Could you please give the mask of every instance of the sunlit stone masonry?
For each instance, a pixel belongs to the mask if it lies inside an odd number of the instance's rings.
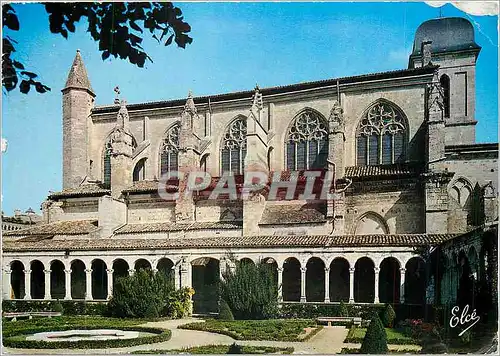
[[[63,189],[50,194],[42,205],[44,224],[3,233],[3,299],[105,300],[111,297],[115,279],[145,267],[174,277],[176,287],[193,286],[194,312],[217,311],[217,297],[213,285],[224,271],[235,267],[230,256],[248,263],[266,262],[273,266],[281,302],[354,303],[455,304],[459,299],[476,302],[478,295],[463,293],[465,283],[474,283],[490,301],[496,300],[498,193],[497,171],[498,143],[475,143],[475,68],[481,48],[475,42],[472,24],[464,18],[441,18],[424,22],[417,30],[407,69],[200,97],[189,95],[186,99],[128,104],[118,96],[112,105],[94,106],[95,96],[81,54],[77,52],[62,94],[63,110]],[[256,191],[246,199],[208,198],[223,172],[232,172],[240,189],[242,173],[256,171],[287,179],[293,171],[301,175],[297,186],[304,188],[304,171],[331,172],[335,177],[329,198],[303,201],[298,194],[279,194],[276,200],[267,199],[267,190]],[[165,172],[203,170],[213,177],[208,189],[176,200],[164,200],[158,193],[159,179]],[[186,189],[185,181],[170,181],[166,189],[182,192]]]

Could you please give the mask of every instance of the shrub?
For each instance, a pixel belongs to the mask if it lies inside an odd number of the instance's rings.
[[[190,298],[190,291],[186,288],[181,289],[176,291],[171,281],[161,273],[154,273],[149,270],[141,269],[131,276],[122,277],[117,280],[114,285],[113,296],[109,303],[109,313],[113,316],[118,317],[155,318],[159,316],[166,316],[176,318],[180,318],[184,316],[189,312]]]
[[[443,342],[436,328],[433,328],[432,331],[423,336],[422,343],[422,348],[420,353],[425,354],[437,354],[448,353],[448,350],[446,346]]]
[[[62,305],[59,301],[56,301],[52,306],[52,310],[55,312],[63,313],[64,311],[64,309]]]
[[[58,302],[63,308],[63,314],[72,315],[103,315],[107,309],[107,302],[101,302],[79,301],[71,300],[51,301],[37,300],[4,300],[2,303],[2,308],[4,312],[40,312],[55,311],[54,306]]]
[[[394,310],[391,305],[392,304],[386,304],[385,308],[382,313],[381,316],[381,320],[385,328],[386,327],[392,328],[393,326],[394,321],[396,317],[396,314]]]
[[[339,305],[339,316],[342,317],[348,317],[348,311],[346,306],[344,302],[342,300]]]
[[[387,341],[387,336],[381,321],[377,313],[374,313],[371,319],[370,325],[369,325],[361,346],[360,353],[365,354],[385,354],[388,352]]]
[[[237,343],[232,343],[234,344],[231,344],[227,352],[227,354],[242,354],[242,348],[241,346],[236,344]]]
[[[218,319],[223,320],[230,320],[228,321],[234,320],[234,317],[229,306],[228,305],[226,301],[222,300],[221,299],[219,312]]]
[[[233,314],[235,319],[267,319],[274,318],[277,314],[278,310],[277,297],[277,286],[275,282],[272,269],[266,264],[238,263],[234,273],[230,273],[226,274],[224,279],[221,283],[221,296],[228,304]]]

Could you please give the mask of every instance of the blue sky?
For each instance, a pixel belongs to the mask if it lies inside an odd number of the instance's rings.
[[[16,207],[25,210],[30,206],[37,211],[49,192],[62,190],[62,111],[61,92],[76,51],[80,48],[93,87],[97,94],[96,105],[111,104],[114,97],[113,88],[119,84],[122,95],[130,103],[161,100],[186,97],[189,90],[199,95],[251,89],[258,83],[261,87],[406,68],[415,30],[424,21],[439,16],[439,10],[422,3],[174,3],[182,9],[186,20],[192,27],[193,43],[185,49],[157,45],[154,40],[145,40],[144,47],[154,61],[141,69],[119,59],[111,58],[103,62],[97,45],[85,31],[86,25],[82,22],[68,40],[50,33],[48,27],[48,16],[40,4],[14,4],[21,23],[21,31],[7,33],[19,42],[17,49],[18,58],[32,71],[40,74],[40,79],[53,90],[45,94],[32,93],[24,95],[17,92],[2,93],[2,136],[8,140],[8,147],[2,158],[2,210],[10,215]],[[470,16],[446,4],[442,9],[442,16],[461,16],[473,21],[476,33],[476,42],[483,47],[477,63],[477,90],[476,113],[478,142],[496,142],[498,138],[498,37],[496,16]]]

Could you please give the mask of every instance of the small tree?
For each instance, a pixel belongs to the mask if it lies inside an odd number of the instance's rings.
[[[339,308],[339,316],[342,317],[348,317],[348,310],[344,302],[342,301],[340,301]]]
[[[242,347],[239,345],[235,343],[231,344],[227,352],[227,354],[243,354]]]
[[[385,354],[388,352],[387,341],[387,336],[385,330],[379,317],[377,313],[373,313],[371,320],[364,338],[362,344],[360,351],[361,354]]]
[[[169,298],[174,292],[174,285],[161,273],[154,274],[151,270],[140,269],[130,276],[120,278],[115,282],[113,290],[113,296],[109,303],[109,310],[112,316],[119,317],[135,317],[139,318],[150,317],[155,317],[166,314]]]
[[[256,265],[252,263],[237,263],[236,268],[234,273],[227,273],[221,283],[221,298],[226,301],[232,312],[235,319],[267,319],[275,317],[278,309],[277,296],[277,287],[272,269],[269,265],[260,263]]]
[[[234,317],[232,312],[226,301],[222,300],[221,300],[220,304],[219,311],[218,319],[223,320],[234,320]]]
[[[392,329],[396,315],[396,314],[391,304],[386,304],[386,305],[381,315],[381,320],[383,324],[384,327],[388,327]]]

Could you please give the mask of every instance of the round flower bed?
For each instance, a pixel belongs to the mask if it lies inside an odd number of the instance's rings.
[[[118,338],[102,340],[90,339],[82,339],[74,341],[63,340],[57,341],[35,340],[27,340],[26,336],[46,332],[50,332],[74,330],[101,330],[107,328],[117,330],[116,325],[111,324],[105,327],[101,324],[96,326],[84,325],[80,326],[70,325],[61,325],[61,327],[45,326],[34,327],[4,332],[3,337],[3,345],[6,347],[32,349],[94,349],[109,348],[126,347],[144,344],[150,344],[167,341],[171,336],[171,331],[157,328],[134,326],[119,326],[120,331],[133,331],[151,334],[146,336],[140,336],[133,338]]]

